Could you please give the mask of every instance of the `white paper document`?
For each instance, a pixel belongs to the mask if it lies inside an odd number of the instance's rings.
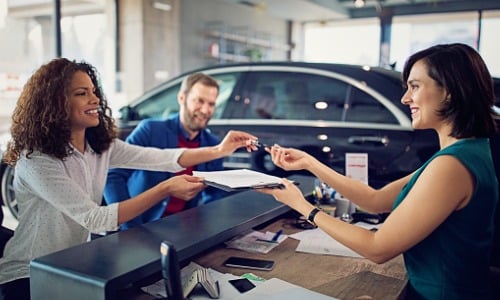
[[[305,230],[289,236],[296,239],[300,241],[296,249],[297,252],[301,252],[317,254],[337,255],[341,256],[356,257],[362,257],[362,256],[337,241],[330,236],[319,228],[309,230]],[[373,228],[378,228],[380,224],[376,225],[368,224],[363,222],[359,222],[355,224],[355,225],[369,230]]]
[[[193,175],[199,177],[203,177],[206,184],[228,191],[252,189],[267,187],[280,187],[281,185],[282,179],[278,177],[247,169],[240,169],[238,170],[210,171],[206,172],[200,171],[193,171]]]
[[[253,300],[257,299],[274,300],[313,300],[330,300],[335,298],[322,294],[313,291],[276,278],[272,278],[265,281],[258,285],[253,289],[233,299],[237,300]]]
[[[346,176],[355,179],[364,183],[368,184],[368,153],[346,153],[345,156]]]
[[[220,300],[227,300],[263,299],[290,300],[328,300],[336,299],[304,288],[276,278],[263,281],[250,280],[256,287],[242,294],[230,284],[228,280],[243,278],[232,274],[219,272],[212,269],[208,269],[213,280],[218,282],[220,289]],[[143,291],[157,297],[166,297],[165,287],[162,279],[151,285],[142,288]],[[196,287],[188,298],[194,300],[211,299],[207,293],[200,287]],[[202,268],[197,264],[192,262],[180,271],[183,283],[185,279],[185,274],[189,274],[197,268]]]
[[[275,243],[272,240],[275,235],[275,232],[269,232],[250,231],[252,232],[242,235],[238,236],[230,240],[225,243],[227,247],[255,253],[267,253],[277,246],[287,238],[287,235],[280,235]]]

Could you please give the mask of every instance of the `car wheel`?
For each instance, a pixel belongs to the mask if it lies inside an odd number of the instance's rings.
[[[7,206],[14,218],[18,219],[18,208],[13,186],[14,173],[14,169],[10,166],[6,166],[2,177],[1,186],[1,193],[4,204]]]

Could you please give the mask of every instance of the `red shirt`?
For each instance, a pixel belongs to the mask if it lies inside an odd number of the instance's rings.
[[[171,196],[166,208],[162,216],[164,217],[178,212],[183,210],[186,204],[185,200],[181,199]],[[197,148],[201,145],[199,140],[191,141],[185,139],[181,133],[178,138],[178,148]],[[192,171],[194,170],[194,166],[191,166],[182,171],[175,174],[175,176],[185,174],[192,175]]]

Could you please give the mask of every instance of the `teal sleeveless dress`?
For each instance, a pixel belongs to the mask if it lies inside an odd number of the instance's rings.
[[[495,173],[488,138],[463,139],[439,151],[432,157],[418,170],[399,194],[393,206],[393,210],[402,202],[417,180],[422,172],[433,159],[441,155],[450,155],[455,157],[468,169],[475,179],[475,188],[471,199],[467,206],[453,213],[425,239],[408,250],[403,254],[410,285],[408,298],[413,299],[489,299],[489,266],[490,248],[493,237],[495,208],[498,200],[498,183]]]

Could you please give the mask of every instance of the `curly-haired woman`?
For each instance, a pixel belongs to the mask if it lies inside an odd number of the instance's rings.
[[[0,261],[0,299],[29,299],[29,263],[31,259],[88,241],[89,232],[99,232],[116,230],[123,223],[142,213],[166,197],[191,198],[205,187],[200,178],[186,175],[173,177],[126,201],[105,206],[101,206],[108,167],[115,167],[177,172],[188,166],[230,155],[239,147],[246,147],[248,151],[257,150],[251,143],[256,137],[244,132],[230,131],[218,146],[193,149],[169,149],[163,150],[130,145],[118,139],[111,113],[99,83],[97,71],[89,63],[72,61],[59,57],[42,66],[33,74],[24,87],[12,117],[11,140],[4,158],[8,164],[15,167],[14,187],[19,208],[19,223],[14,235],[5,246],[4,256]]]

